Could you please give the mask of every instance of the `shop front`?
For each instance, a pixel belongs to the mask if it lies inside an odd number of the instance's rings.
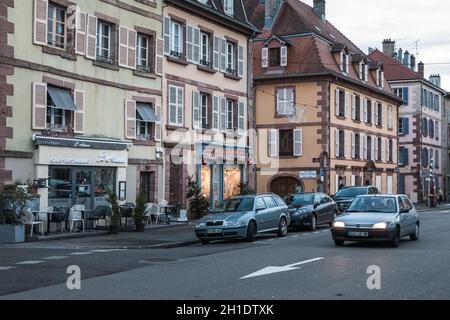
[[[68,207],[78,204],[84,205],[87,210],[92,210],[99,206],[108,205],[107,196],[111,193],[116,193],[120,201],[125,201],[126,185],[126,170],[128,163],[128,146],[127,142],[84,139],[85,140],[47,137],[36,137],[34,141],[36,146],[35,158],[36,174],[37,179],[46,181],[46,188],[40,188],[38,192],[41,196],[41,206]]]
[[[248,148],[244,147],[204,144],[199,146],[197,154],[201,154],[201,164],[197,165],[198,179],[200,182],[204,196],[207,197],[212,205],[216,206],[225,199],[240,194],[240,185],[247,181],[246,172],[246,164],[248,160]]]

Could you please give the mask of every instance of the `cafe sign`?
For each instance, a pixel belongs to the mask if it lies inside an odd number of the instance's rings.
[[[244,148],[240,148],[219,146],[214,146],[210,145],[204,147],[203,153],[203,157],[205,160],[216,161],[220,160],[223,161],[233,161],[235,160],[243,162],[246,161],[247,156],[246,155],[246,151]]]

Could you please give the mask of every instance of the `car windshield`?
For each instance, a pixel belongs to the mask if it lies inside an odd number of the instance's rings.
[[[397,213],[397,206],[396,201],[394,197],[381,197],[362,197],[356,198],[348,208],[347,213],[359,213],[363,212],[374,213]]]
[[[284,199],[284,200],[288,206],[298,207],[301,206],[309,205],[313,204],[314,195],[312,194],[306,194],[302,195],[296,195],[286,196]]]
[[[349,188],[347,189],[343,189],[339,191],[336,195],[336,197],[356,197],[358,196],[367,194],[367,188]]]
[[[225,200],[218,206],[214,209],[213,213],[235,212],[239,212],[252,211],[253,209],[254,198],[233,198]]]

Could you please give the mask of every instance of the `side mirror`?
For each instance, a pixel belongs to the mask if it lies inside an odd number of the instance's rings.
[[[320,204],[319,202],[315,202],[313,206],[315,210]]]
[[[257,207],[256,210],[256,212],[262,211],[266,209],[265,207]]]
[[[411,211],[409,209],[403,208],[401,209],[400,210],[400,214],[408,213]]]

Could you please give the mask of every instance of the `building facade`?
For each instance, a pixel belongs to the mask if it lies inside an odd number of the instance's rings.
[[[443,191],[447,202],[450,198],[450,92],[447,93],[443,100],[443,105],[442,128],[442,166],[443,172],[442,172],[444,179],[444,184]]]
[[[256,89],[256,125],[258,136],[257,188],[259,192],[274,192],[281,195],[297,192],[323,191],[334,195],[341,186],[375,185],[384,193],[397,193],[397,110],[400,103],[384,78],[383,65],[368,57],[348,39],[327,21],[325,15],[325,1],[314,1],[314,8],[296,0],[247,3],[249,11],[255,5],[251,21],[258,26],[264,26],[263,31],[253,42],[254,58],[254,81]]]
[[[186,208],[186,180],[190,175],[201,185],[203,194],[214,204],[239,192],[239,185],[249,182],[250,152],[247,131],[252,114],[248,101],[249,85],[248,56],[249,40],[257,31],[247,20],[241,0],[207,0],[203,1],[185,0],[165,0],[164,5],[164,49],[162,53],[164,58],[163,98],[164,102],[163,129],[165,178],[164,189],[165,199],[172,204],[179,204],[182,208]]]
[[[121,201],[134,202],[138,193],[143,193],[150,203],[163,199],[162,191],[157,187],[163,178],[161,138],[162,96],[161,82],[162,70],[162,57],[157,54],[162,48],[162,3],[158,1],[26,0],[16,1],[2,1],[0,11],[3,16],[2,37],[7,42],[1,46],[1,106],[2,110],[1,151],[1,185],[17,182],[38,185],[42,206],[69,207],[75,204],[84,204],[88,210],[105,203],[105,195],[110,192],[117,193]]]
[[[429,80],[425,79],[423,62],[419,63],[416,71],[415,58],[406,51],[395,50],[395,41],[385,40],[383,44],[383,52],[375,49],[369,56],[382,62],[385,66],[385,76],[397,96],[403,100],[403,104],[399,109],[399,165],[400,169],[399,186],[399,193],[406,194],[414,202],[422,202],[427,201],[428,195],[443,187],[442,164],[442,139],[441,132],[442,128],[443,98],[446,92],[440,87],[440,75],[432,75]]]

